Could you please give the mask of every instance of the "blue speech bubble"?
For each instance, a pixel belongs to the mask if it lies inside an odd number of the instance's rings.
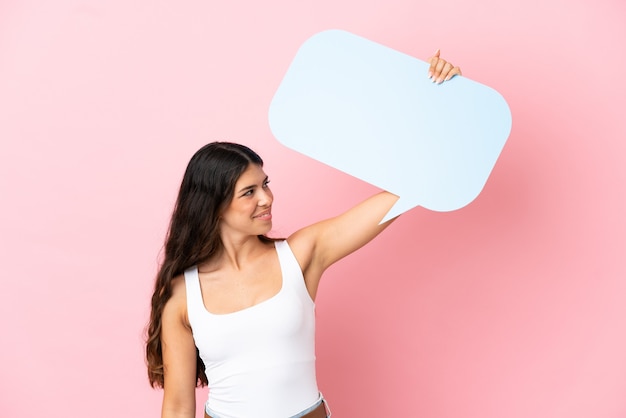
[[[434,211],[452,211],[463,207],[475,199],[483,188],[511,131],[511,114],[505,99],[493,89],[464,77],[456,77],[442,84],[434,84],[427,76],[429,64],[389,48],[344,31],[332,30],[316,34],[301,46],[273,98],[269,110],[269,122],[272,133],[285,146],[399,196],[399,200],[381,222],[388,220],[416,206],[421,206]]]

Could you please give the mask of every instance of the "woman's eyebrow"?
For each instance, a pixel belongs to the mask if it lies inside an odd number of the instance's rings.
[[[238,193],[240,193],[248,190],[257,187],[256,183],[255,185],[250,185],[243,188],[238,191]],[[270,176],[266,176],[263,181],[262,183],[266,183],[269,177]]]
[[[256,185],[249,185],[251,186],[247,186],[239,190],[238,193],[240,193],[256,187]]]

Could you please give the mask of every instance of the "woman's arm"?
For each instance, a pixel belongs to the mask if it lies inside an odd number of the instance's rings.
[[[373,196],[341,215],[315,224],[298,231],[288,238],[289,244],[301,266],[310,295],[314,300],[322,273],[332,264],[365,245],[385,229],[394,220],[378,225],[384,216],[398,200],[397,196],[387,192],[383,192]],[[438,49],[434,56],[429,58],[430,67],[428,77],[438,83],[449,80],[456,75],[461,75],[461,70],[440,57],[440,53]]]
[[[195,418],[196,363],[196,349],[191,330],[187,320],[184,283],[184,278],[176,278],[173,284],[173,294],[164,309],[162,320],[162,332],[161,337],[164,368],[164,391],[161,418]]]
[[[398,199],[398,197],[388,192],[381,192],[371,197],[344,213],[336,217],[322,221],[297,231],[289,238],[289,242],[297,247],[294,251],[303,247],[311,257],[299,261],[306,265],[301,266],[305,272],[311,263],[315,264],[314,268],[320,268],[324,270],[335,262],[363,246],[386,228],[394,219],[379,225],[384,216]]]
[[[388,221],[383,224],[379,224],[384,216],[398,199],[398,197],[388,192],[381,192],[371,197],[339,216],[319,222],[296,232],[287,239],[302,269],[307,287],[312,298],[314,299],[322,273],[332,264],[365,245],[392,223],[394,219]]]

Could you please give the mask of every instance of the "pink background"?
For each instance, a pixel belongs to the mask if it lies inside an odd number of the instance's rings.
[[[507,100],[513,113],[513,132],[482,194],[468,208],[445,214],[416,209],[404,215],[382,237],[328,271],[318,297],[318,370],[320,387],[331,402],[335,417],[371,416],[449,418],[611,418],[626,417],[626,242],[625,202],[626,8],[622,0],[488,0],[439,2],[388,0],[247,1],[54,1],[4,0],[0,5],[0,246],[2,290],[0,294],[0,417],[153,417],[159,414],[161,393],[148,387],[143,360],[142,331],[147,319],[149,298],[166,225],[184,167],[193,152],[207,141],[219,139],[246,142],[264,156],[275,195],[275,236],[286,236],[298,227],[342,211],[375,191],[372,187],[282,147],[270,134],[267,119],[268,104],[298,46],[313,33],[332,28],[344,29],[425,60],[437,47],[470,78],[497,89]]]

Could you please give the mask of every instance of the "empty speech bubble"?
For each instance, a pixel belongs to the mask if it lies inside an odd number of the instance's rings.
[[[272,133],[285,146],[399,196],[399,200],[380,222],[388,220],[416,206],[421,206],[434,211],[452,211],[468,205],[482,190],[511,131],[511,114],[505,99],[493,89],[464,77],[456,77],[442,84],[435,84],[427,77],[428,63],[344,31],[332,30],[316,34],[301,46],[273,98],[269,110],[269,122]]]

